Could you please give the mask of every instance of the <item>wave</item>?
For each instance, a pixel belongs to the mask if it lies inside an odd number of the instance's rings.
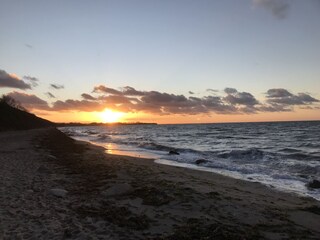
[[[168,152],[172,150],[178,151],[177,150],[176,148],[163,145],[152,142],[141,142],[137,144],[137,146],[145,149],[153,150],[164,151]]]
[[[311,154],[301,153],[302,152],[298,153],[288,154],[287,157],[293,159],[301,160],[305,161],[318,160],[319,162],[320,158],[319,157],[310,155]]]
[[[218,156],[222,158],[240,160],[259,160],[263,159],[264,155],[265,157],[267,153],[261,150],[254,148],[250,148],[252,149],[238,150],[231,150],[231,151],[220,154]]]
[[[100,134],[97,136],[98,137],[93,140],[95,141],[102,142],[106,142],[111,140],[111,137],[105,134]]]
[[[83,131],[83,134],[91,135],[95,135],[99,133],[99,132],[91,130],[87,130]]]
[[[300,150],[291,148],[282,148],[284,149],[281,149],[278,151],[291,153],[296,153],[300,152]]]

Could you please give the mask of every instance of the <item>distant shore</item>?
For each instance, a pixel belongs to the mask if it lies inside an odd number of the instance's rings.
[[[70,122],[68,123],[56,123],[54,124],[58,127],[67,127],[84,126],[106,126],[123,125],[157,125],[157,123],[153,123],[135,122],[118,122],[106,123],[98,122],[86,123],[74,122]]]
[[[108,239],[320,239],[320,203],[316,200],[277,191],[256,183],[238,180],[216,174],[157,164],[153,160],[106,154],[104,149],[84,142],[75,141],[54,128],[22,131],[0,132],[0,141],[5,143],[0,145],[0,214],[0,238],[74,239],[96,237]]]

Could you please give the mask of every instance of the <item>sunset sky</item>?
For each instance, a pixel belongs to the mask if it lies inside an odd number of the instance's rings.
[[[320,0],[226,0],[222,1],[206,0],[67,0],[48,1],[40,0],[1,0],[0,17],[0,94],[8,94],[16,99],[30,111],[44,118],[58,122],[129,121],[172,123],[230,122],[248,121],[320,120]]]

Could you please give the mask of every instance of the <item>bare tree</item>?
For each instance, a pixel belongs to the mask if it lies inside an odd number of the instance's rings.
[[[7,95],[2,95],[2,97],[0,97],[0,104],[6,104],[10,106],[23,111],[28,111],[21,105],[22,104],[13,98]]]

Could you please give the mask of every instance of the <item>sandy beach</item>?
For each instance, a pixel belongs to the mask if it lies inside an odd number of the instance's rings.
[[[242,181],[211,173],[157,164],[152,160],[105,154],[105,149],[83,142],[75,141],[54,128],[5,132],[0,133],[0,239],[320,239],[320,201],[274,190],[258,183]]]

